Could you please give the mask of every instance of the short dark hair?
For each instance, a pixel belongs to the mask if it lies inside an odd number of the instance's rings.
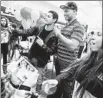
[[[54,11],[49,11],[49,13],[52,13],[53,17],[53,19],[56,19],[55,24],[58,20],[58,13]]]

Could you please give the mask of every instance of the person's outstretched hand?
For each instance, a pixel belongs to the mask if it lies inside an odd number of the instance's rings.
[[[54,79],[49,79],[51,80],[47,80],[42,83],[42,90],[45,94],[49,95],[55,93],[57,88],[58,81]]]

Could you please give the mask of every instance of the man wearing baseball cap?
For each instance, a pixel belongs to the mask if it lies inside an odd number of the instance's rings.
[[[66,5],[61,5],[60,8],[65,10],[66,9],[71,9],[76,11],[77,13],[78,9],[78,8],[75,2],[67,2]]]
[[[60,30],[56,27],[54,29],[55,34],[58,38],[58,51],[57,49],[58,53],[56,63],[55,65],[56,69],[57,75],[61,73],[65,69],[73,62],[77,59],[78,52],[80,44],[83,42],[84,29],[81,24],[77,21],[76,17],[78,9],[78,8],[75,2],[67,2],[66,5],[61,5],[60,8],[63,9],[64,13],[65,20],[67,21],[66,25]],[[53,96],[53,98],[61,98],[61,96],[63,96],[62,98],[72,98],[73,83],[73,76],[71,72],[71,77],[68,78],[64,77],[60,76],[62,77],[60,77],[61,79],[56,78],[58,81],[59,83],[57,91]],[[63,80],[61,83],[59,80],[60,80],[63,79]],[[65,78],[67,79],[64,79]]]

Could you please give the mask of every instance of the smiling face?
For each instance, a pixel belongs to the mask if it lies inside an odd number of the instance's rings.
[[[72,18],[76,15],[76,11],[71,9],[64,9],[64,16],[66,21],[68,21],[72,20]]]
[[[102,32],[92,32],[91,34],[90,41],[91,39],[90,43],[90,47],[92,51],[98,51],[102,46]]]

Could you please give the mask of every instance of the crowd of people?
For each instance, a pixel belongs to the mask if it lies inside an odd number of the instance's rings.
[[[1,66],[1,84],[2,82],[1,89],[1,98],[103,98],[103,51],[102,30],[100,29],[97,31],[93,30],[86,32],[82,24],[77,20],[78,8],[75,2],[67,2],[66,5],[61,5],[60,7],[64,12],[64,17],[67,22],[62,28],[56,25],[58,21],[59,16],[57,12],[52,10],[40,16],[36,23],[36,25],[28,29],[24,29],[22,25],[18,27],[15,23],[11,23],[6,16],[1,16],[1,57],[2,61]],[[84,46],[80,49],[81,45]],[[25,17],[29,17],[28,15]],[[23,44],[25,44],[24,46],[23,48]],[[24,43],[21,42],[24,41]]]

